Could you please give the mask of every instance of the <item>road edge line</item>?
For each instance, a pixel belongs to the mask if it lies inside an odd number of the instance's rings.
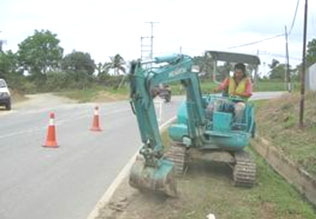
[[[99,210],[103,207],[109,202],[113,195],[115,191],[119,186],[122,182],[123,180],[128,174],[138,154],[138,150],[128,162],[122,169],[114,180],[106,191],[101,198],[97,203],[94,208],[90,213],[87,218],[88,219],[95,219],[99,214]],[[167,127],[170,124],[175,121],[176,117],[177,116],[174,116],[160,126],[159,127],[160,132],[164,131]]]

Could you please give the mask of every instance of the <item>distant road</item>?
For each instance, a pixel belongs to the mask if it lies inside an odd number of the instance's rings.
[[[256,92],[254,93],[253,94],[251,98],[251,100],[267,99],[269,99],[276,98],[281,96],[282,95],[288,93],[286,92]]]

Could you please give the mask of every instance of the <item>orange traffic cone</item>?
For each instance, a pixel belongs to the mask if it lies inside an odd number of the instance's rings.
[[[94,131],[102,131],[101,127],[100,129],[99,120],[99,108],[100,107],[96,106],[94,111],[94,115],[93,119],[92,128],[89,130]]]
[[[55,130],[54,120],[55,116],[54,113],[50,113],[49,125],[48,127],[47,138],[45,144],[42,146],[45,147],[55,148],[60,147],[57,144]]]

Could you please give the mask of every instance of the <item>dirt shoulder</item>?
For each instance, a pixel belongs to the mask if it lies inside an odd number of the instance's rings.
[[[42,93],[38,94],[26,95],[17,94],[13,94],[12,99],[12,107],[11,111],[8,111],[3,108],[0,109],[0,115],[5,115],[13,112],[22,110],[39,109],[53,107],[63,104],[77,103],[78,101],[71,99],[70,99],[66,97],[58,96],[52,93]]]
[[[257,166],[257,184],[251,189],[236,187],[232,186],[232,170],[227,164],[221,163],[196,161],[189,163],[188,168],[184,175],[177,178],[179,198],[169,198],[165,196],[149,193],[141,192],[129,186],[128,182],[128,178],[125,178],[113,195],[109,203],[103,206],[99,212],[97,219],[143,219],[147,218],[156,219],[181,219],[185,218],[192,219],[206,219],[208,214],[213,214],[217,218],[226,219],[275,218],[303,218],[316,218],[316,213],[312,206],[290,185],[282,178],[259,156],[251,150],[249,151],[255,158]]]
[[[37,108],[50,107],[55,106],[61,104],[74,103],[78,102],[77,101],[64,97],[54,95],[53,93],[42,93],[40,94],[25,95],[25,99],[24,100],[15,102],[13,106],[12,105],[13,109],[30,108]]]
[[[75,90],[63,91],[57,94],[61,96],[62,96],[78,101],[79,103],[92,102],[102,103],[103,102],[109,102],[121,100],[127,100],[128,98],[128,94],[127,90],[114,90],[106,91],[108,90],[88,89],[85,89],[81,90]]]

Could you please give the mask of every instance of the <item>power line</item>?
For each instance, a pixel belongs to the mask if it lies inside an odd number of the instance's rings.
[[[276,35],[272,37],[266,38],[261,40],[248,43],[240,45],[229,47],[226,49],[232,49],[236,48],[243,47],[256,44],[269,40],[283,36],[285,35],[283,34],[279,34],[277,35]]]
[[[229,47],[228,48],[228,49],[232,49],[242,47],[248,46],[256,44],[269,40],[274,39],[276,38],[285,36],[285,34],[280,34],[273,36],[274,37],[266,38],[261,40],[248,43],[240,45]],[[295,8],[294,18],[293,16],[291,27],[289,32],[288,35],[290,35],[295,23],[297,13],[300,0],[297,0],[296,9]]]
[[[281,54],[273,53],[269,53],[271,52],[259,50],[259,55],[262,56],[262,55],[266,56],[270,56],[282,58],[286,58],[286,56]],[[300,61],[301,59],[302,58],[294,57],[289,57],[289,59],[294,60]]]
[[[300,0],[297,0],[297,3],[294,15],[291,26],[290,31],[289,30],[288,35],[290,35],[295,23],[297,12]]]

